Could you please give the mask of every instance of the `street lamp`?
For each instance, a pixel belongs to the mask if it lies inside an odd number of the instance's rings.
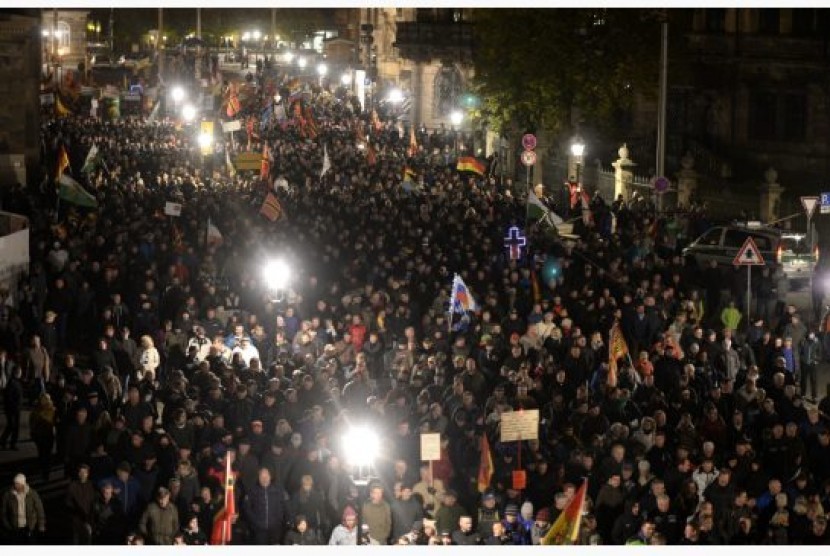
[[[364,470],[366,471],[366,475],[371,474],[372,466],[379,453],[380,443],[377,433],[367,426],[356,426],[345,433],[342,439],[342,452],[347,463],[356,468],[356,479],[365,479]]]
[[[213,142],[213,136],[209,133],[203,132],[199,134],[198,141],[200,147],[203,153],[209,152]]]
[[[404,101],[404,96],[402,91],[398,88],[394,88],[389,91],[387,98],[388,101],[394,104],[399,104]]]
[[[297,61],[298,66],[301,68],[305,68],[307,64],[307,60],[303,57],[299,57]]]
[[[181,115],[185,122],[190,123],[195,119],[196,115],[196,108],[191,104],[187,104],[182,107]]]
[[[327,65],[323,63],[322,63],[317,66],[317,73],[322,77],[326,75],[328,70]]]
[[[463,120],[463,113],[459,110],[453,110],[450,115],[450,120],[452,125],[452,129],[454,137],[454,147],[456,158],[458,155],[458,131],[457,129],[461,124]]]
[[[572,142],[571,147],[571,152],[575,159],[576,169],[576,179],[577,187],[581,192],[581,163],[585,148],[585,145],[579,137],[575,137]]]
[[[181,86],[177,86],[172,89],[171,93],[171,97],[177,106],[185,97],[185,91]]]
[[[351,74],[347,73],[344,73],[341,77],[341,82],[343,86],[348,86],[352,83],[352,78]]]
[[[263,270],[263,274],[264,282],[274,295],[277,302],[281,301],[284,297],[285,291],[291,279],[291,270],[288,264],[284,260],[278,259],[267,263]]]
[[[253,38],[255,41],[259,41],[261,37],[261,34],[259,30],[255,30],[252,34]]]

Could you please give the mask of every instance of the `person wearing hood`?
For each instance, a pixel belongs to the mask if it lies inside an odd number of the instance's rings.
[[[357,514],[355,510],[352,506],[347,506],[343,511],[341,524],[335,527],[329,540],[329,545],[347,546],[352,545],[357,545]]]
[[[46,530],[45,510],[40,497],[27,483],[25,475],[17,474],[13,480],[13,486],[4,493],[0,505],[0,525],[3,535],[9,544],[30,544],[36,534],[43,534]]]

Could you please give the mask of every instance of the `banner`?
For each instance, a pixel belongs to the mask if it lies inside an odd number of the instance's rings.
[[[181,215],[182,205],[183,204],[171,202],[166,202],[164,210],[165,215],[178,217]]]

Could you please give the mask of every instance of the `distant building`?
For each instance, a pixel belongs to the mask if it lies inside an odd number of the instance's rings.
[[[85,62],[87,39],[87,22],[89,11],[80,9],[43,9],[41,22],[42,28],[42,44],[43,60],[44,64],[60,65],[66,69],[76,70],[79,63]]]

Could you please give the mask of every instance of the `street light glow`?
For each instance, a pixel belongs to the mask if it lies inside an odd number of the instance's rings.
[[[397,104],[403,102],[404,98],[403,92],[398,88],[394,88],[390,90],[388,95],[387,100],[392,103]]]
[[[207,149],[211,147],[213,140],[212,134],[203,132],[199,134],[198,140],[199,146],[203,149]]]
[[[352,76],[348,73],[344,73],[341,78],[341,83],[345,86],[346,86],[350,85],[352,81]]]
[[[256,41],[260,40],[261,36],[261,34],[259,30],[255,30],[254,32],[253,30],[253,37]]]
[[[323,63],[322,63],[317,66],[317,71],[318,73],[321,77],[326,75],[328,70],[327,65]]]
[[[194,120],[196,116],[196,108],[191,104],[187,104],[182,107],[182,112],[181,110],[182,117],[186,122],[190,122]]]
[[[184,89],[180,86],[175,86],[171,92],[171,96],[175,103],[180,103],[184,99],[185,93]]]
[[[580,139],[575,139],[571,146],[571,151],[572,155],[576,157],[580,157],[583,155],[585,147],[584,143]]]
[[[270,289],[274,291],[283,289],[288,285],[291,274],[290,266],[284,261],[279,259],[270,262],[264,267],[263,272],[264,280]]]
[[[246,42],[250,40],[251,36],[250,32],[247,32],[243,33],[242,37],[241,37],[243,41],[247,41]]]
[[[380,443],[378,436],[374,430],[364,426],[359,426],[348,431],[344,436],[342,440],[343,455],[349,464],[357,466],[367,466],[372,464],[378,455]]]
[[[452,124],[452,125],[456,126],[460,125],[463,120],[463,115],[461,111],[455,110],[450,115],[450,120]]]
[[[306,58],[300,57],[297,62],[299,67],[301,68],[305,68],[307,64]]]
[[[292,52],[288,51],[284,54],[284,55],[287,63],[291,63],[294,58],[294,54]]]

